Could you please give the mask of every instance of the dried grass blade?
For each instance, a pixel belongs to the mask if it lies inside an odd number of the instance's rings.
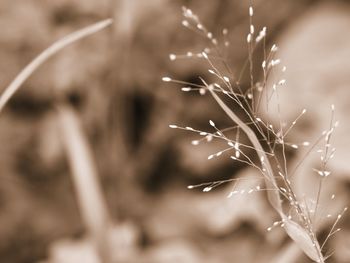
[[[319,254],[320,248],[318,243],[314,243],[310,237],[310,236],[305,230],[305,229],[295,222],[285,217],[284,220],[284,228],[289,237],[297,244],[308,257],[316,262],[324,262],[323,261],[323,256]],[[321,261],[320,260],[321,257]]]
[[[63,142],[72,174],[75,189],[82,218],[93,241],[94,241],[100,256],[103,262],[109,262],[109,255],[108,230],[111,224],[101,189],[99,186],[97,171],[92,153],[87,140],[84,135],[84,133],[80,126],[80,122],[78,117],[74,111],[69,106],[57,106],[58,115],[58,119],[60,126]]]
[[[269,188],[279,189],[278,188],[271,166],[265,153],[258,139],[255,134],[251,129],[251,128],[244,123],[220,98],[212,89],[208,88],[212,96],[227,115],[233,121],[237,124],[248,137],[251,142],[256,150],[260,160],[264,160],[264,165],[266,170],[266,174],[264,174],[266,186]],[[282,209],[280,196],[278,191],[270,191],[267,193],[269,201],[274,208],[280,215],[281,217],[285,215],[284,214]]]
[[[101,21],[80,30],[74,32],[68,35],[57,41],[50,46],[41,53],[24,68],[16,77],[4,91],[0,98],[0,113],[8,101],[24,82],[36,69],[48,59],[56,53],[65,47],[81,39],[97,32],[112,24],[112,19],[107,19],[102,21]]]

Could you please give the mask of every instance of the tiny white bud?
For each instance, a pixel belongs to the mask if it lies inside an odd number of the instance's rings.
[[[229,78],[226,76],[223,77],[223,78],[225,82],[230,82]]]
[[[192,10],[187,8],[185,8],[183,9],[184,13],[184,16],[189,17],[193,16]]]
[[[280,85],[284,85],[286,82],[286,80],[284,79],[281,80],[277,83]]]
[[[252,35],[249,33],[247,36],[247,43],[250,43],[252,38]]]
[[[255,25],[250,25],[250,33],[253,34],[254,34],[255,29],[254,26]]]
[[[169,77],[164,77],[163,76],[162,81],[166,82],[170,82],[172,79]]]
[[[176,125],[169,125],[170,128],[175,129],[173,128],[178,128],[178,126]]]
[[[276,65],[280,64],[281,60],[279,59],[275,59],[277,60],[272,60],[271,62],[271,66],[276,66]]]
[[[199,141],[198,140],[194,140],[190,143],[193,145],[198,145],[199,143]]]
[[[273,46],[271,48],[271,52],[274,52],[278,50],[278,48],[274,43]]]
[[[206,94],[206,90],[204,88],[200,88],[199,91],[200,95],[205,95]]]
[[[169,57],[171,61],[172,61],[176,60],[176,55],[174,54],[170,54]]]
[[[253,16],[254,12],[253,8],[251,5],[249,8],[249,15],[252,16]]]
[[[324,176],[326,177],[330,175],[332,173],[329,171],[324,171]]]
[[[212,187],[205,187],[203,190],[203,192],[208,192],[212,190]]]
[[[209,124],[214,127],[215,127],[215,123],[211,120],[209,120]]]
[[[237,150],[235,152],[235,157],[238,159],[240,156],[240,152],[241,151]]]
[[[189,26],[189,22],[187,20],[183,20],[182,23],[183,26],[188,27]]]

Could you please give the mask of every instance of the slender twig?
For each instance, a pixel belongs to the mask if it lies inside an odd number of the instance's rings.
[[[83,38],[93,34],[103,29],[112,24],[112,19],[106,19],[75,32],[68,35],[57,41],[50,46],[46,49],[33,60],[22,70],[5,90],[0,98],[0,112],[8,101],[13,95],[35,70],[52,56],[62,49],[71,44]]]

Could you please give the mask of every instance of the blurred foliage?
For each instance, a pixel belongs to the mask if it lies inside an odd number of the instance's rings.
[[[267,237],[265,229],[274,221],[274,214],[265,202],[264,195],[250,196],[242,200],[226,200],[227,187],[206,194],[186,190],[186,185],[254,173],[242,166],[234,166],[226,157],[208,162],[206,157],[218,148],[217,144],[205,145],[198,150],[190,146],[191,135],[167,129],[170,123],[177,123],[205,129],[208,119],[214,119],[222,127],[231,126],[210,98],[180,93],[176,87],[164,86],[161,82],[161,77],[170,73],[180,79],[194,81],[200,75],[207,75],[206,65],[199,60],[169,62],[168,53],[185,53],[191,50],[199,51],[207,45],[201,38],[181,27],[181,6],[185,5],[193,9],[213,33],[219,34],[223,28],[228,28],[230,36],[229,62],[235,72],[241,68],[247,56],[245,41],[248,24],[248,1],[229,0],[189,1],[152,0],[148,1],[70,0],[57,1],[37,0],[5,0],[0,2],[0,73],[0,90],[4,89],[22,68],[41,51],[57,39],[77,29],[107,17],[113,17],[115,21],[113,27],[69,47],[49,61],[32,76],[10,102],[0,116],[0,175],[2,179],[0,187],[0,262],[23,263],[44,259],[55,249],[54,241],[64,238],[82,240],[85,231],[79,214],[66,160],[59,137],[55,104],[62,101],[67,102],[78,112],[94,152],[107,202],[116,224],[117,234],[123,233],[130,238],[130,258],[124,262],[270,262],[287,238],[281,232],[270,233]],[[291,25],[321,1],[304,0],[296,1],[256,0],[254,23],[259,27],[268,26],[268,45],[285,34]],[[339,255],[334,262],[346,262],[345,256]],[[348,237],[347,229],[339,238],[339,243]],[[255,59],[258,64],[262,55],[257,53]],[[243,85],[248,79],[245,75]]]

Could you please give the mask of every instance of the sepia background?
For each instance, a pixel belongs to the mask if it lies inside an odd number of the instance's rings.
[[[197,138],[195,134],[169,128],[169,123],[209,130],[210,118],[223,128],[232,125],[211,97],[181,92],[181,87],[160,81],[164,75],[191,82],[198,82],[198,76],[208,76],[207,64],[198,58],[170,61],[169,53],[184,54],[189,51],[200,52],[207,45],[204,40],[182,26],[181,6],[190,7],[214,34],[220,35],[223,28],[228,28],[230,45],[227,49],[230,67],[238,73],[247,58],[246,35],[249,29],[248,1],[236,0],[83,0],[25,0],[1,0],[0,5],[0,91],[4,90],[22,69],[50,44],[74,31],[107,18],[113,18],[113,25],[68,47],[46,62],[28,79],[0,113],[0,262],[13,263],[101,262],[81,205],[65,144],[61,126],[65,123],[57,109],[64,106],[79,125],[91,152],[106,208],[105,225],[113,262],[161,263],[184,262],[196,263],[245,262],[270,262],[275,263],[310,262],[280,229],[266,230],[278,217],[268,203],[264,192],[226,198],[233,184],[227,183],[205,194],[201,188],[189,190],[188,185],[240,177],[259,175],[253,168],[232,161],[227,155],[208,161],[208,155],[216,152],[223,146],[216,142],[194,146],[190,142]],[[292,141],[314,141],[329,124],[331,103],[335,105],[340,126],[333,138],[337,154],[330,164],[332,173],[324,187],[323,209],[336,214],[350,203],[350,121],[348,117],[350,113],[350,1],[287,0],[254,0],[254,23],[258,29],[267,26],[267,45],[278,44],[280,57],[287,70],[285,74],[288,83],[281,98],[284,119],[291,121],[305,107],[309,112],[290,136]],[[350,216],[346,213],[338,226],[343,229],[330,240],[328,251],[334,253],[327,262],[350,263]],[[295,185],[301,193],[313,193],[317,179],[313,169],[315,160],[312,156],[295,179]],[[303,154],[292,150],[288,152],[292,164]],[[325,237],[333,221],[326,221],[320,235]],[[98,215],[102,209],[89,203],[86,209]],[[249,86],[249,74],[243,74],[242,87]],[[256,181],[248,181],[241,185],[246,189],[256,186]],[[254,57],[254,63],[260,64],[262,54],[259,50]],[[261,72],[255,70],[254,79],[261,77]],[[328,198],[334,193],[335,200]]]

